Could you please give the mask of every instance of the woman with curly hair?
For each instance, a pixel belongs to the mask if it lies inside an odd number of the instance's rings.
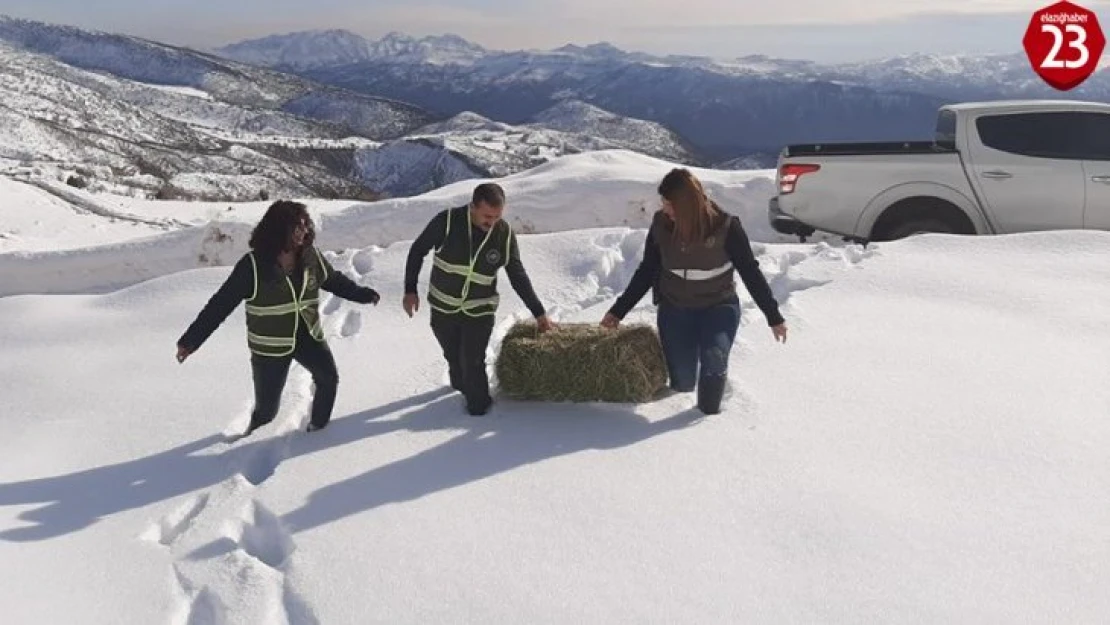
[[[321,289],[342,298],[360,303],[377,304],[380,298],[376,290],[358,285],[331,265],[315,246],[315,230],[305,204],[284,200],[273,203],[253,230],[249,243],[251,250],[239,260],[224,283],[210,299],[177,343],[177,361],[182,362],[198,349],[240,303],[245,300],[247,342],[251,355],[255,403],[245,436],[275,419],[291,362],[295,360],[311,373],[315,388],[308,431],[323,429],[330,420],[338,385],[337,367],[323,333],[319,308],[319,293]]]
[[[726,381],[729,355],[739,326],[741,311],[734,278],[737,272],[766,319],[775,339],[786,342],[787,329],[777,303],[759,267],[739,218],[724,211],[707,196],[701,183],[687,168],[675,168],[665,175],[657,189],[661,199],[661,209],[656,212],[647,234],[643,258],[626,289],[603,318],[601,326],[614,329],[651,288],[657,308],[657,325],[669,374],[671,389],[677,392],[690,392],[697,388],[697,406],[706,414],[719,413]]]

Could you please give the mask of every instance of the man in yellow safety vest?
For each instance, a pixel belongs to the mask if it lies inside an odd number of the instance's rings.
[[[506,196],[499,185],[487,182],[476,186],[469,204],[440,211],[428,224],[410,248],[405,271],[404,311],[411,317],[419,307],[417,283],[424,257],[435,249],[428,290],[428,303],[431,309],[431,327],[448,364],[451,387],[465,395],[468,413],[476,416],[486,414],[491,404],[485,358],[499,302],[496,273],[503,266],[513,288],[536,319],[540,332],[550,330],[553,326],[535,292],[522,263],[515,235],[510,225],[502,219]]]

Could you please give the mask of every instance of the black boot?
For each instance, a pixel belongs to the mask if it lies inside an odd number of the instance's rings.
[[[726,375],[711,375],[700,377],[697,387],[697,407],[705,414],[719,414],[727,377]]]
[[[475,399],[467,399],[466,406],[468,414],[472,416],[483,416],[487,414],[493,403],[492,399],[488,394],[483,397]]]

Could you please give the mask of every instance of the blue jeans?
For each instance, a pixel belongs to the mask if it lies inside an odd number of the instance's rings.
[[[740,322],[740,304],[738,296],[733,297],[719,304],[703,308],[679,308],[661,300],[657,310],[657,323],[663,350],[669,373],[671,388],[679,392],[692,392],[698,379],[715,378],[723,380],[727,373],[729,356]]]

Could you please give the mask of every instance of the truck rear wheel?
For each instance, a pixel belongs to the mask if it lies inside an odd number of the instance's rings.
[[[938,198],[922,197],[906,198],[892,205],[886,209],[873,226],[871,241],[891,241],[923,233],[966,234],[975,234],[974,227],[966,215],[954,205]]]
[[[935,218],[927,218],[911,220],[895,226],[888,230],[885,238],[891,240],[895,240],[926,233],[935,233],[956,234],[957,230],[949,223],[944,220]]]

